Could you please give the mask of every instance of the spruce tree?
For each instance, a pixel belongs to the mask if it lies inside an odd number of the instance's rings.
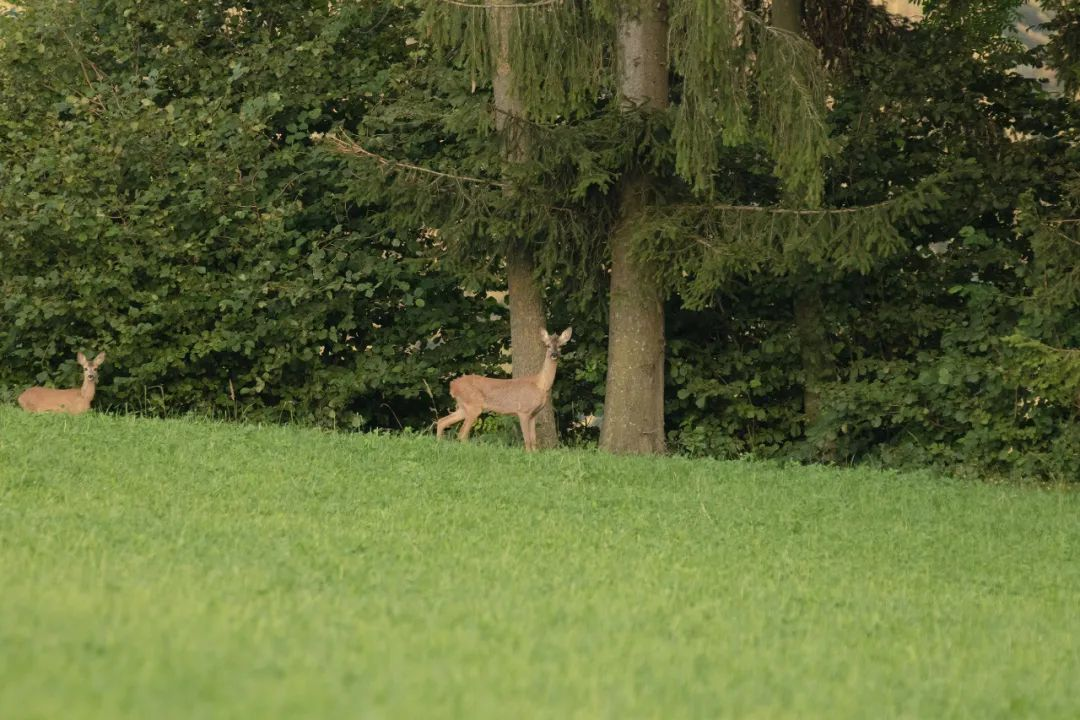
[[[469,3],[456,0],[428,0],[419,27],[477,84],[497,77],[496,116],[503,97],[515,115],[500,126],[542,141],[515,142],[513,162],[505,162],[501,186],[515,186],[515,203],[494,210],[489,197],[485,213],[515,216],[521,248],[529,249],[544,269],[572,274],[579,285],[598,260],[606,264],[609,281],[609,353],[601,447],[612,452],[663,452],[664,297],[674,291],[688,307],[705,306],[732,277],[764,272],[795,277],[818,269],[830,272],[863,271],[907,247],[896,227],[905,217],[934,202],[940,194],[934,181],[878,204],[860,208],[824,208],[822,161],[831,146],[824,121],[826,88],[819,54],[800,34],[769,26],[759,13],[740,2],[673,0],[669,2],[555,1]],[[717,178],[733,146],[756,146],[771,157],[781,192],[770,206],[718,194]],[[820,338],[820,314],[805,323]],[[472,196],[466,206],[485,205]]]

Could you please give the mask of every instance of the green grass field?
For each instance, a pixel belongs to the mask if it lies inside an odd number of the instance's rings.
[[[579,450],[524,454],[519,449],[409,438],[133,418],[32,416],[0,406],[0,718],[722,718],[1080,718],[1080,493],[1069,489],[976,484],[919,476],[745,463],[611,457]]]

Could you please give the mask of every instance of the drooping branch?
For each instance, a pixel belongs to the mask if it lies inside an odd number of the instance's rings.
[[[636,252],[653,260],[666,286],[679,292],[689,307],[705,307],[731,277],[762,272],[780,276],[808,266],[826,273],[869,272],[875,265],[911,247],[899,228],[919,225],[927,212],[940,207],[947,175],[929,177],[914,188],[894,198],[867,206],[839,208],[802,208],[735,205],[719,203],[682,204],[657,207],[651,211],[636,232]]]
[[[579,117],[591,113],[604,88],[610,88],[610,27],[598,19],[588,3],[540,0],[482,2],[478,0],[426,0],[419,25],[427,29],[436,51],[452,52],[454,64],[460,64],[476,84],[484,84],[497,75],[500,63],[515,69],[508,90],[519,99],[523,116],[547,121]],[[500,55],[500,48],[492,46],[492,10],[506,11],[500,34],[507,52]]]
[[[826,105],[826,79],[815,48],[799,34],[766,25],[759,34],[761,38],[755,65],[757,109],[753,133],[766,144],[775,163],[775,173],[783,185],[786,197],[795,203],[815,206],[821,202],[824,190],[823,159],[831,152],[831,142],[825,121]]]
[[[743,57],[747,16],[730,3],[698,3],[684,0],[673,4],[670,16],[671,37],[670,52],[673,69],[683,78],[683,99],[674,108],[673,138],[675,146],[676,172],[691,183],[698,192],[707,192],[711,187],[711,172],[720,162],[720,145],[733,146],[748,141],[750,133],[749,105],[750,79]]]
[[[716,3],[711,0],[681,0],[672,5],[671,57],[673,69],[682,79],[682,99],[674,110],[673,138],[676,150],[676,172],[690,183],[697,194],[708,196],[714,190],[713,174],[721,163],[721,146],[737,146],[756,139],[764,143],[775,162],[775,172],[791,197],[806,205],[818,204],[823,190],[821,162],[831,149],[824,117],[826,109],[825,73],[815,47],[795,33],[770,26],[761,16],[734,3]]]

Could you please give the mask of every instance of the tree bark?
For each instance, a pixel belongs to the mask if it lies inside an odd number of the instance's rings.
[[[649,181],[644,174],[632,170],[622,178],[619,190],[620,219],[611,239],[611,264],[608,361],[603,422],[599,447],[613,453],[662,453],[665,449],[664,420],[664,371],[665,349],[663,299],[650,268],[632,257],[632,232],[644,210]],[[667,29],[667,3],[651,0],[634,0],[618,18],[616,46],[618,85],[624,109],[642,108],[650,110],[664,109],[668,102]]]
[[[539,286],[534,275],[534,262],[527,249],[518,241],[511,241],[507,250],[506,263],[508,284],[511,333],[512,375],[516,378],[538,373],[544,361],[545,349],[540,339],[540,329],[546,329],[544,309]],[[553,409],[549,402],[538,414],[536,424],[536,442],[538,448],[553,448],[558,442]]]
[[[515,378],[538,373],[544,361],[544,347],[540,339],[540,329],[547,329],[541,290],[535,276],[535,263],[529,250],[519,238],[512,238],[507,241],[506,264],[510,315],[512,374]],[[509,28],[514,8],[489,7],[492,42],[496,66],[493,70],[493,93],[496,116],[495,127],[503,136],[503,155],[507,162],[521,162],[526,150],[515,120],[522,116],[523,108],[520,99],[513,91],[513,78],[509,50]],[[548,404],[539,413],[536,424],[536,439],[538,448],[554,448],[558,441],[552,406]],[[488,0],[489,5],[498,4]]]
[[[773,0],[771,7],[771,25],[775,27],[802,36],[802,24],[801,20],[803,0]]]

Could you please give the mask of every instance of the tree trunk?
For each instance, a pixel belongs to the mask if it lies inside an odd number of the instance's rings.
[[[809,428],[819,423],[821,407],[821,385],[832,377],[835,371],[825,328],[824,306],[820,284],[807,266],[795,274],[796,290],[794,302],[794,315],[804,376],[804,409],[805,427]],[[803,0],[772,0],[771,21],[772,26],[804,37],[802,23],[802,10]]]
[[[803,0],[773,0],[771,8],[771,19],[770,24],[775,27],[802,36],[802,24],[801,20]]]
[[[540,339],[540,329],[547,329],[541,291],[535,277],[535,265],[531,253],[520,239],[512,238],[507,242],[506,259],[511,335],[512,374],[515,378],[538,373],[544,361],[544,347]],[[522,103],[513,90],[512,68],[509,61],[509,28],[514,8],[488,7],[496,66],[493,70],[493,92],[496,115],[495,128],[503,134],[505,161],[520,162],[526,152],[515,120],[522,116]],[[553,409],[549,404],[543,408],[537,418],[536,429],[537,447],[550,448],[558,445]],[[489,5],[499,4],[489,0]]]
[[[600,440],[601,449],[615,453],[662,453],[665,449],[663,392],[665,351],[664,320],[662,295],[648,267],[633,259],[631,236],[645,205],[649,181],[645,175],[630,170],[620,181],[620,219],[611,239],[611,264],[608,361],[603,422]],[[668,103],[667,28],[667,4],[650,0],[636,0],[619,16],[616,43],[618,85],[624,108],[663,109]]]
[[[794,317],[804,375],[804,411],[807,428],[817,423],[820,417],[821,401],[821,385],[829,380],[834,373],[833,360],[824,324],[824,308],[820,285],[814,280],[804,278],[798,285],[795,295]]]
[[[519,241],[512,241],[508,247],[506,259],[511,332],[512,374],[515,378],[538,373],[544,361],[545,348],[540,338],[540,329],[547,329],[540,289],[534,275],[534,263],[527,249]],[[536,425],[536,440],[538,448],[551,448],[556,446],[558,441],[553,410],[550,403],[538,413]]]
[[[805,427],[808,430],[820,422],[822,385],[835,376],[835,366],[825,327],[824,308],[821,285],[808,268],[797,274],[794,315],[804,377],[804,388],[803,392]]]

